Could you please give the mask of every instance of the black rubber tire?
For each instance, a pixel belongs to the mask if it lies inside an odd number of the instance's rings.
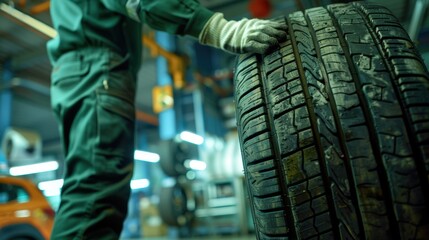
[[[171,226],[182,226],[186,224],[190,221],[191,217],[191,212],[188,211],[187,204],[187,198],[185,190],[180,184],[176,184],[169,187],[165,187],[161,188],[160,197],[160,201],[158,207],[161,219],[163,220],[163,222]]]
[[[178,177],[184,175],[186,175],[187,171],[188,171],[184,165],[184,160],[192,158],[190,152],[193,146],[191,144],[184,142],[179,142],[174,140],[169,140],[159,142],[160,148],[164,150],[160,154],[160,166],[162,170],[167,176],[172,177]]]
[[[290,37],[279,48],[265,55],[239,55],[235,76],[237,122],[253,217],[258,239],[365,239],[429,239],[428,191],[429,155],[429,75],[414,45],[395,17],[383,7],[358,2],[347,4],[336,4],[293,13],[282,19],[277,20],[285,23]]]

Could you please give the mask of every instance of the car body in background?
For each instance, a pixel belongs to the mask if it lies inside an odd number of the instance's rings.
[[[29,180],[20,178],[5,176],[0,176],[0,240],[24,239],[39,240],[48,240],[50,237],[55,213],[49,203],[35,184]]]

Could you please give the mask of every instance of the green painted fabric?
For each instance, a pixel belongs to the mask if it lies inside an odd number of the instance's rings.
[[[122,228],[122,223],[127,213],[127,204],[130,192],[129,184],[131,179],[133,170],[134,134],[135,112],[134,105],[135,79],[126,69],[127,61],[121,61],[122,57],[102,48],[87,48],[70,52],[60,57],[53,70],[51,88],[52,106],[60,124],[60,132],[64,146],[66,168],[61,196],[61,202],[57,214],[51,239],[118,239]]]
[[[61,203],[57,213],[51,240],[88,239],[118,239],[126,216],[133,168],[135,111],[134,102],[136,82],[135,75],[140,64],[141,46],[141,24],[145,22],[156,29],[176,34],[197,36],[213,13],[203,8],[195,0],[167,0],[161,1],[135,0],[51,0],[51,16],[58,35],[48,43],[48,53],[53,66],[51,81],[51,103],[59,124],[60,133],[65,153],[65,168],[64,183],[61,194]]]
[[[106,47],[124,56],[129,53],[132,55],[130,59],[133,71],[137,71],[140,64],[141,46],[141,24],[145,23],[157,30],[163,31],[179,35],[189,35],[197,38],[205,24],[214,13],[199,5],[196,0],[79,0],[53,0],[51,3],[51,14],[54,26],[58,33],[58,36],[48,43],[48,53],[52,62],[55,62],[63,53],[74,50],[78,48],[90,46],[99,46]]]

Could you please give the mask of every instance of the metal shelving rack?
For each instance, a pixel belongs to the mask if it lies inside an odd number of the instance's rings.
[[[219,235],[228,234],[247,235],[249,232],[249,219],[247,199],[245,195],[244,176],[222,179],[218,179],[201,182],[199,184],[195,184],[194,189],[197,196],[197,200],[198,204],[195,213],[199,225],[194,228],[195,232],[200,234]]]

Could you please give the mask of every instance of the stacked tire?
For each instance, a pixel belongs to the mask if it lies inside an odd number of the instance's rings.
[[[336,4],[293,13],[281,19],[289,36],[278,48],[265,55],[243,55],[239,57],[235,75],[237,120],[246,178],[249,188],[250,201],[258,239],[429,239],[429,76],[426,68],[412,41],[393,15],[386,8],[361,2],[346,4]]]
[[[189,169],[185,167],[185,161],[189,159],[194,159],[198,154],[198,150],[197,145],[175,139],[170,140],[162,141],[158,143],[159,147],[164,150],[160,154],[160,166],[164,174],[173,180],[166,186],[162,186],[160,190],[158,208],[162,221],[170,226],[181,227],[188,228],[192,222],[194,218],[193,200],[191,188],[192,183],[185,177]]]

